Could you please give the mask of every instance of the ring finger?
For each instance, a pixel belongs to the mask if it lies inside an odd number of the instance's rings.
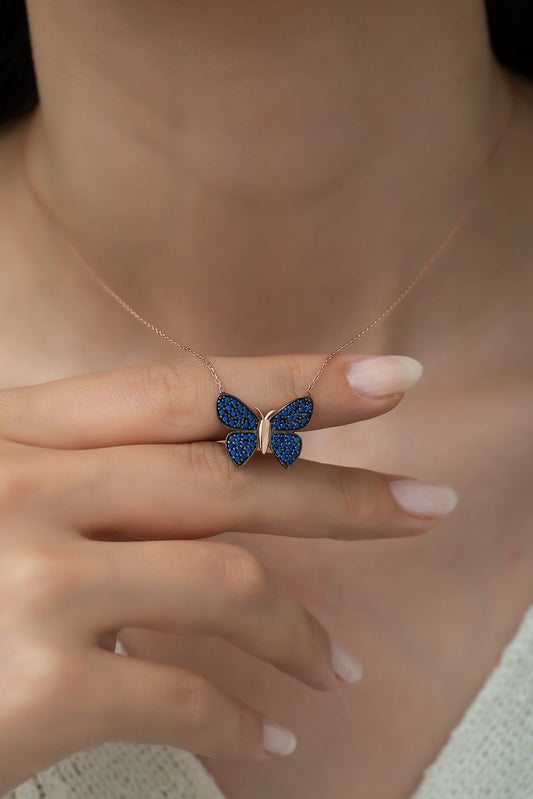
[[[257,557],[245,548],[224,542],[204,541],[127,542],[117,543],[86,541],[87,552],[101,563],[98,591],[92,591],[90,605],[86,608],[83,629],[88,644],[100,643],[102,635],[107,631],[135,627],[173,634],[218,636],[317,689],[331,689],[339,685],[333,666],[330,638],[321,623],[308,611],[270,574]]]

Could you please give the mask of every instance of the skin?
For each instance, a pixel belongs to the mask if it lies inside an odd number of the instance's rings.
[[[507,117],[510,97],[488,46],[481,3],[401,3],[376,11],[372,3],[106,2],[29,2],[42,108],[31,120],[29,171],[88,260],[142,313],[209,356],[251,356],[252,364],[233,363],[228,388],[253,387],[265,410],[286,400],[286,392],[271,395],[259,356],[264,353],[327,352],[381,312],[437,246],[459,211]],[[399,352],[418,358],[426,368],[421,382],[397,408],[374,399],[359,422],[360,399],[347,392],[340,365],[327,371],[315,390],[325,428],[305,436],[305,455],[311,459],[454,484],[462,498],[454,514],[421,536],[419,528],[361,541],[360,501],[343,522],[343,541],[331,540],[339,508],[328,505],[316,520],[326,537],[303,539],[302,519],[322,477],[322,465],[298,463],[298,486],[276,488],[288,494],[267,535],[260,530],[271,501],[248,514],[250,529],[229,533],[242,527],[213,504],[214,543],[236,545],[254,555],[277,581],[364,665],[360,684],[324,692],[308,685],[314,659],[296,647],[299,670],[287,675],[222,638],[167,635],[173,631],[126,629],[120,635],[132,656],[200,674],[212,685],[294,730],[300,745],[290,757],[263,764],[213,757],[224,736],[196,749],[229,797],[344,799],[347,784],[354,799],[407,799],[512,638],[532,597],[530,353],[531,194],[533,103],[530,85],[512,77],[523,102],[511,139],[460,235],[410,298],[364,338],[365,353]],[[87,280],[22,187],[16,157],[24,125],[18,124],[0,138],[0,252],[3,268],[0,359],[5,388],[170,356],[169,347],[132,322]],[[38,550],[60,540],[85,544],[84,529],[106,526],[95,510],[100,473],[118,479],[121,498],[135,482],[135,515],[123,505],[102,511],[127,516],[123,530],[146,535],[147,522],[174,499],[177,481],[167,484],[168,464],[154,468],[154,495],[135,472],[134,450],[118,462],[74,456],[79,443],[61,444],[60,420],[66,409],[80,403],[78,432],[89,440],[97,376],[80,392],[70,384],[58,405],[35,392],[27,413],[27,393],[10,394],[9,416],[20,421],[12,437],[34,480],[14,481],[15,493],[47,520],[38,525],[8,504],[5,547],[27,537]],[[157,698],[160,682],[144,671],[133,676],[122,708],[124,728],[154,740],[173,725]],[[109,686],[87,678],[88,659],[71,655],[54,674],[82,674],[66,697],[74,707],[89,683],[103,710],[114,709]],[[125,414],[96,429],[96,447],[109,446],[123,420],[148,437],[137,443],[153,447],[167,440],[169,423],[146,427]],[[132,564],[126,584],[135,586],[146,570],[114,542],[117,559]],[[264,458],[237,474],[251,481],[271,468]],[[75,459],[82,473],[70,498],[63,485]],[[154,551],[153,575],[164,571],[169,549]],[[315,354],[303,368],[311,377],[321,360]],[[140,686],[153,685],[145,713]],[[220,716],[200,729],[212,737]],[[30,643],[35,608],[25,616]],[[171,569],[167,594],[172,600],[176,571]],[[159,534],[169,536],[169,519],[159,521]],[[249,741],[258,746],[256,716]],[[376,508],[367,490],[361,506]],[[94,726],[78,740],[98,738]],[[18,459],[6,449],[10,472]],[[52,606],[65,605],[66,587]]]

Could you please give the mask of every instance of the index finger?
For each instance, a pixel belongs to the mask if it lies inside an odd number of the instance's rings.
[[[0,435],[10,440],[37,446],[78,449],[144,443],[178,443],[223,438],[228,432],[216,415],[217,386],[204,364],[186,354],[172,360],[151,362],[67,378],[37,385],[4,389],[0,393]],[[404,391],[416,382],[422,371],[421,365],[410,357],[397,355],[381,356],[340,354],[332,360],[313,393],[314,410],[309,429],[338,426],[380,415],[393,408],[400,400]],[[221,357],[210,359],[223,379],[225,391],[235,395],[252,408],[258,405],[265,413],[303,395],[325,356],[306,354],[239,358]],[[369,387],[375,396],[368,396]]]

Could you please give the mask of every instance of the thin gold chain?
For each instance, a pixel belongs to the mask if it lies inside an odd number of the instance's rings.
[[[432,265],[443,252],[456,234],[464,222],[487,180],[493,165],[503,145],[511,130],[519,105],[518,96],[510,81],[507,81],[510,90],[512,101],[512,107],[506,123],[495,145],[492,150],[478,179],[462,210],[443,240],[418,273],[403,290],[383,312],[353,337],[327,355],[319,369],[308,386],[307,392],[310,393],[327,366],[334,356],[351,345],[368,332],[401,303],[429,270]]]
[[[480,192],[485,184],[496,158],[509,134],[518,109],[518,96],[511,83],[507,80],[512,99],[512,108],[506,123],[473,189],[459,215],[442,241],[417,274],[403,290],[382,313],[354,336],[327,355],[308,386],[305,394],[310,394],[315,385],[334,356],[354,343],[368,332],[403,301],[418,283],[445,249],[463,224]],[[27,168],[26,149],[29,127],[23,139],[20,152],[21,168],[24,182],[37,203],[48,217],[56,226],[60,235],[72,253],[98,285],[135,319],[169,343],[201,360],[210,372],[218,387],[219,391],[223,391],[222,382],[213,365],[206,357],[185,344],[178,341],[142,316],[111,288],[86,260],[68,236],[57,218],[46,204],[30,179]]]

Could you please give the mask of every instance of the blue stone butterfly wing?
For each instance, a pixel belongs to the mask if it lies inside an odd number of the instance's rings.
[[[217,415],[220,421],[234,432],[228,433],[225,441],[226,449],[231,460],[239,467],[243,466],[250,458],[258,447],[258,436],[259,418],[245,403],[233,395],[222,392],[217,396]]]
[[[235,430],[257,430],[259,425],[259,418],[246,404],[236,397],[222,391],[218,396],[216,405],[218,418],[225,426]]]
[[[299,456],[302,449],[302,439],[297,434],[291,433],[283,433],[272,431],[270,443],[270,448],[274,455],[284,468],[290,468]]]
[[[230,458],[238,467],[242,467],[252,456],[258,445],[258,436],[256,432],[252,431],[244,431],[242,432],[230,432],[226,437],[225,443],[228,454]]]
[[[270,418],[270,422],[272,431],[292,431],[299,430],[306,426],[310,421],[313,413],[313,400],[309,395],[296,399],[290,402],[277,411],[275,415]]]
[[[248,461],[259,446],[258,430],[260,419],[246,404],[233,395],[222,392],[217,396],[217,416],[224,425],[232,430],[226,437],[226,449],[231,460],[240,468]],[[270,419],[271,434],[269,448],[284,468],[290,468],[299,456],[302,449],[302,439],[291,431],[303,429],[309,423],[313,410],[313,401],[309,395],[290,402],[275,413]]]

